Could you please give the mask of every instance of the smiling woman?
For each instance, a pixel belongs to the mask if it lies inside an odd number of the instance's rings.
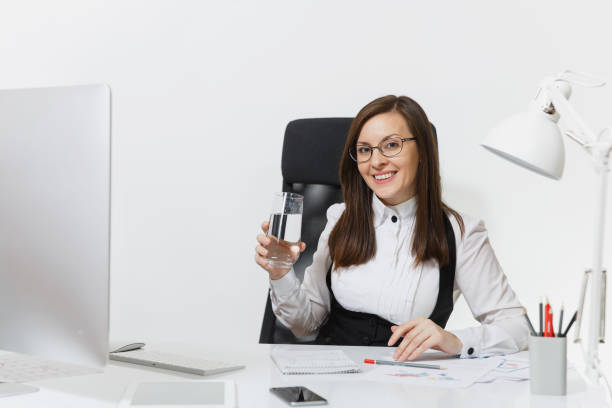
[[[351,124],[341,161],[339,174],[345,203],[332,205],[327,212],[328,222],[320,237],[312,265],[306,269],[303,283],[299,282],[291,268],[272,267],[265,259],[270,241],[264,234],[258,235],[255,260],[270,276],[272,306],[277,317],[298,336],[306,336],[318,332],[317,344],[397,346],[394,357],[399,360],[413,359],[429,348],[466,357],[484,354],[517,352],[527,346],[528,329],[522,317],[522,308],[495,257],[482,222],[454,210],[442,202],[437,146],[433,129],[424,111],[413,99],[390,95],[374,100],[361,110]],[[451,331],[443,329],[460,294],[464,296],[480,326]],[[264,221],[262,228],[267,232],[268,225]],[[300,242],[300,251],[306,246]]]
[[[345,199],[346,209],[332,230],[329,241],[330,250],[336,267],[362,264],[375,256],[376,241],[372,214],[372,200],[374,195],[386,206],[396,206],[413,198],[417,200],[412,250],[417,264],[433,258],[442,266],[448,263],[448,250],[443,215],[447,212],[455,217],[462,233],[465,226],[460,215],[442,202],[437,147],[433,130],[425,113],[415,101],[407,97],[386,96],[372,101],[358,113],[349,130],[340,166],[340,178]],[[364,223],[360,218],[369,213],[370,223]]]

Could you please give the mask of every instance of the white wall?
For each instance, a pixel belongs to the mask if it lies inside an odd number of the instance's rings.
[[[546,294],[557,308],[562,300],[573,311],[582,271],[591,261],[595,177],[586,158],[574,144],[567,143],[567,164],[563,181],[555,182],[537,177],[484,151],[478,144],[490,128],[502,118],[525,108],[542,78],[567,68],[591,72],[612,81],[610,1],[520,1],[508,2],[474,1],[291,2],[287,1],[74,1],[5,1],[0,4],[0,88],[107,82],[113,89],[112,336],[163,341],[200,341],[210,336],[257,341],[267,288],[266,274],[251,260],[260,221],[267,217],[271,193],[281,188],[280,155],[284,125],[293,118],[324,116],[350,116],[375,97],[390,93],[410,95],[421,103],[438,129],[445,198],[451,206],[485,219],[494,247],[514,288],[535,317],[537,297]],[[593,128],[600,129],[611,124],[612,86],[595,89],[575,88],[572,101]],[[467,307],[462,303],[450,323],[451,328],[473,323]],[[608,217],[606,253],[610,253],[612,227]]]

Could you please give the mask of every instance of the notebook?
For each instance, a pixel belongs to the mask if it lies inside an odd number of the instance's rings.
[[[357,373],[361,372],[359,366],[354,362],[341,350],[307,351],[299,351],[287,349],[274,349],[271,354],[272,359],[278,367],[282,374],[288,375],[311,374],[329,374],[352,373]]]

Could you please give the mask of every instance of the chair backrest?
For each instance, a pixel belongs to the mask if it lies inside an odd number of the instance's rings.
[[[308,246],[294,265],[295,272],[300,281],[303,279],[305,268],[310,265],[321,233],[326,225],[326,211],[333,203],[344,202],[339,180],[339,165],[349,128],[353,118],[316,118],[294,120],[287,125],[284,138],[281,164],[283,179],[283,191],[299,193],[304,196],[301,239]],[[274,315],[268,293],[259,343],[291,344],[295,343],[306,344],[314,340],[315,335],[305,338],[297,338]],[[437,143],[436,130],[432,123],[433,132]]]
[[[287,125],[284,138],[281,164],[283,179],[283,191],[299,193],[304,196],[301,239],[308,246],[294,265],[294,269],[299,279],[303,279],[305,268],[310,265],[321,233],[326,225],[326,210],[330,205],[343,201],[338,172],[340,160],[352,118],[318,118],[294,120]],[[269,296],[268,295],[259,343],[308,343],[312,338],[298,339],[277,319],[273,313]]]

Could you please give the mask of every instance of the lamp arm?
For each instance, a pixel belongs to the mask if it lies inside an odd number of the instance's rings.
[[[608,137],[611,129],[606,129],[598,134],[594,133],[581,117],[568,100],[571,90],[568,79],[547,80],[541,87],[545,96],[552,105],[557,114],[564,119],[564,133],[572,139],[583,146],[593,159],[599,183],[596,202],[594,241],[592,264],[591,294],[586,356],[586,374],[594,384],[598,384],[600,375],[598,346],[601,338],[602,316],[606,316],[602,312],[602,281],[604,233],[609,165],[609,159],[612,149],[612,138]]]
[[[584,122],[579,114],[560,90],[556,83],[566,81],[551,81],[543,86],[543,91],[552,103],[555,109],[563,119],[566,125],[566,134],[571,132],[570,138],[586,147],[587,147],[593,144],[597,141],[596,135],[588,125]]]

